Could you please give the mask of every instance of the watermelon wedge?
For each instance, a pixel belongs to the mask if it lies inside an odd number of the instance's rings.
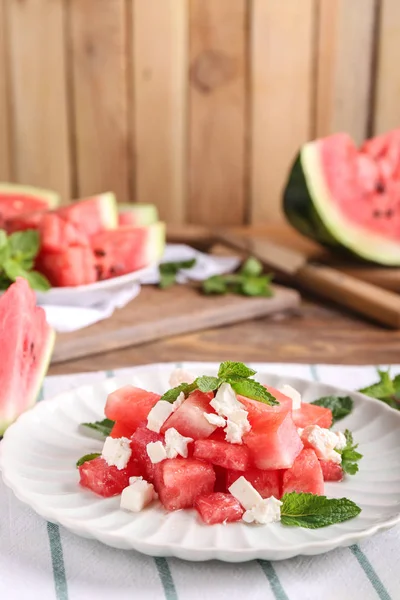
[[[130,204],[118,204],[118,226],[132,226],[136,227],[143,226],[147,226],[156,223],[158,220],[158,212],[157,208],[154,204],[136,203]]]
[[[54,332],[47,323],[44,310],[36,305],[36,297],[25,279],[19,277],[0,298],[0,332],[1,348],[5,351],[0,364],[0,436],[6,429],[21,413],[29,408],[35,403],[48,367],[53,349],[55,338]]]
[[[77,227],[89,237],[99,232],[116,228],[118,224],[117,202],[113,193],[109,192],[77,201],[67,206],[63,206],[57,210],[57,214]]]
[[[34,211],[46,210],[58,207],[60,198],[56,192],[41,189],[33,187],[7,183],[0,183],[0,228],[5,228],[6,221],[10,218]]]
[[[287,219],[299,232],[326,246],[347,251],[357,256],[382,265],[400,265],[400,216],[398,199],[400,191],[400,128],[367,141],[358,149],[348,134],[339,133],[305,144],[301,149],[291,170],[284,194],[283,206]]]

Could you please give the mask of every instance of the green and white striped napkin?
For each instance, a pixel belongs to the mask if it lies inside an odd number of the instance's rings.
[[[48,523],[19,501],[1,482],[0,487],[0,598],[8,600],[111,600],[202,600],[211,596],[221,600],[334,600],[342,599],[387,600],[400,598],[400,570],[398,566],[400,547],[400,526],[359,544],[315,557],[299,557],[281,562],[257,561],[239,564],[230,564],[213,561],[205,563],[191,563],[176,559],[152,558],[133,551],[122,551],[113,549],[94,541],[80,538],[61,527]],[[356,389],[375,381],[375,367],[271,364],[271,372],[284,373],[309,379],[318,379],[350,389]],[[68,376],[47,377],[42,396],[49,397],[60,392],[110,376],[110,371]],[[114,372],[129,375],[129,368]],[[393,373],[400,372],[399,365],[393,368]]]

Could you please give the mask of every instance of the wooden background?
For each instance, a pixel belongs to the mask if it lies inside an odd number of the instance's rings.
[[[281,220],[280,196],[286,173],[299,145],[308,139],[346,129],[360,142],[365,136],[400,126],[400,0],[0,0],[0,179],[57,189],[65,202],[100,191],[115,190],[120,201],[156,202],[164,219],[174,222],[241,224]]]

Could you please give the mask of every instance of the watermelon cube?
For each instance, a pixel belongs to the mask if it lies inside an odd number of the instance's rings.
[[[324,484],[323,473],[318,459],[313,449],[304,449],[296,459],[292,467],[284,472],[282,486],[282,494],[293,492],[299,492],[310,493],[320,495],[324,495]]]
[[[322,470],[324,481],[342,481],[344,474],[341,465],[336,463],[332,461],[328,461],[320,460],[320,465]]]
[[[249,468],[244,473],[236,470],[228,470],[226,473],[226,490],[241,476],[244,476],[247,481],[258,491],[263,498],[268,498],[272,496],[279,499],[281,496],[281,471],[277,470],[263,470],[255,468]]]
[[[228,442],[208,439],[204,440],[196,440],[194,444],[194,458],[202,459],[224,468],[227,469],[233,469],[239,471],[244,471],[249,467],[250,457],[249,449],[243,445],[232,444]]]
[[[220,523],[239,521],[242,517],[244,511],[239,502],[230,494],[217,492],[207,495],[198,496],[195,502],[195,507],[204,522],[209,525]]]
[[[316,405],[306,403],[302,403],[301,408],[293,411],[292,416],[296,427],[300,428],[304,428],[310,425],[317,425],[323,428],[329,429],[332,424],[332,413],[330,409]]]
[[[97,494],[104,497],[109,497],[121,494],[123,489],[129,485],[129,477],[138,476],[142,475],[141,468],[135,457],[132,457],[125,469],[120,470],[115,466],[109,466],[102,456],[84,463],[79,467],[80,479],[80,484]]]
[[[115,422],[115,423],[110,433],[110,437],[116,438],[127,437],[125,438],[130,438],[134,432],[134,429],[122,422]]]
[[[109,394],[105,408],[105,415],[109,419],[123,423],[134,431],[141,423],[147,419],[148,414],[153,406],[157,403],[161,396],[155,393],[146,391],[140,388],[135,387],[131,385],[126,385]]]
[[[153,482],[155,474],[155,464],[152,463],[147,453],[147,444],[153,442],[159,441],[163,442],[164,440],[163,436],[149,430],[142,423],[142,426],[138,427],[131,437],[131,446],[133,455],[135,455],[148,482]]]
[[[227,470],[223,468],[216,465],[214,465],[214,469],[216,477],[216,480],[214,488],[214,492],[226,492],[227,490],[226,479],[227,474]]]
[[[198,496],[203,495],[212,494],[216,478],[213,468],[210,464],[200,460],[189,458],[187,459],[179,458],[167,459],[156,465],[154,482],[156,490],[162,503],[166,509],[170,511],[193,507]]]
[[[195,440],[208,438],[215,430],[216,426],[209,423],[204,416],[204,412],[209,413],[215,413],[209,403],[213,396],[202,392],[198,389],[189,395],[189,396],[181,405],[166,421],[160,431],[163,433],[169,428],[175,428],[181,435],[191,438]]]
[[[251,460],[258,469],[269,470],[283,469],[291,467],[302,449],[303,445],[291,416],[291,400],[287,399],[282,401],[278,406],[272,406],[259,402],[240,397],[240,402],[242,402],[248,412],[248,418],[252,428],[243,438],[244,443],[249,447]]]

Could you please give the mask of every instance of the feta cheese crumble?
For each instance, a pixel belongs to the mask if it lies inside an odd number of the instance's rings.
[[[336,433],[324,428],[319,427],[318,425],[312,425],[304,428],[301,438],[308,443],[315,451],[317,457],[323,460],[331,461],[337,464],[341,464],[341,455],[334,449],[342,442]]]
[[[226,435],[225,440],[234,444],[241,444],[243,435],[248,432],[251,428],[248,418],[248,414],[241,403],[239,402],[235,393],[231,385],[227,383],[223,383],[218,390],[210,404],[216,411],[220,417],[226,418],[226,427],[224,430]]]
[[[174,408],[172,403],[166,401],[160,400],[153,407],[148,414],[147,421],[147,428],[154,432],[159,433],[163,424],[174,411]]]
[[[289,385],[285,384],[279,391],[286,396],[292,400],[292,408],[293,410],[297,410],[301,408],[302,399],[301,395],[296,389]]]
[[[218,427],[224,427],[226,426],[226,422],[225,418],[216,414],[212,413],[208,413],[204,412],[203,414],[207,421],[212,425],[214,425]]]
[[[342,450],[346,447],[347,443],[347,441],[345,436],[342,432],[338,431],[340,432],[335,432],[338,438],[338,441],[335,447],[335,450]]]
[[[129,480],[129,486],[123,489],[121,496],[120,504],[121,508],[133,512],[140,512],[146,506],[151,503],[155,496],[154,486],[141,477],[131,477]]]
[[[228,490],[239,502],[246,511],[251,509],[262,501],[262,498],[258,491],[253,487],[251,483],[246,480],[244,476],[241,476],[230,486]]]
[[[281,517],[281,508],[282,502],[278,500],[273,496],[269,497],[270,498],[263,499],[250,509],[246,510],[242,517],[243,521],[247,523],[267,524],[280,521]]]
[[[156,464],[166,459],[167,457],[166,449],[161,441],[154,442],[149,442],[146,447],[147,453],[152,463]]]
[[[116,466],[119,471],[126,468],[132,453],[129,439],[124,437],[118,438],[107,437],[104,444],[102,452],[102,458],[106,461],[109,466]]]
[[[231,385],[227,383],[223,383],[219,388],[214,398],[210,401],[210,405],[214,408],[218,415],[225,417],[229,417],[233,412],[239,409],[244,409],[243,405],[237,400],[237,397]]]
[[[179,455],[187,459],[188,453],[188,444],[194,440],[189,437],[185,437],[180,434],[175,428],[169,428],[165,433],[165,449],[167,458],[175,458]]]
[[[176,368],[178,369],[173,370],[170,376],[169,380],[169,384],[171,388],[177,387],[183,383],[187,383],[189,384],[193,383],[196,378],[193,374],[180,368]]]

